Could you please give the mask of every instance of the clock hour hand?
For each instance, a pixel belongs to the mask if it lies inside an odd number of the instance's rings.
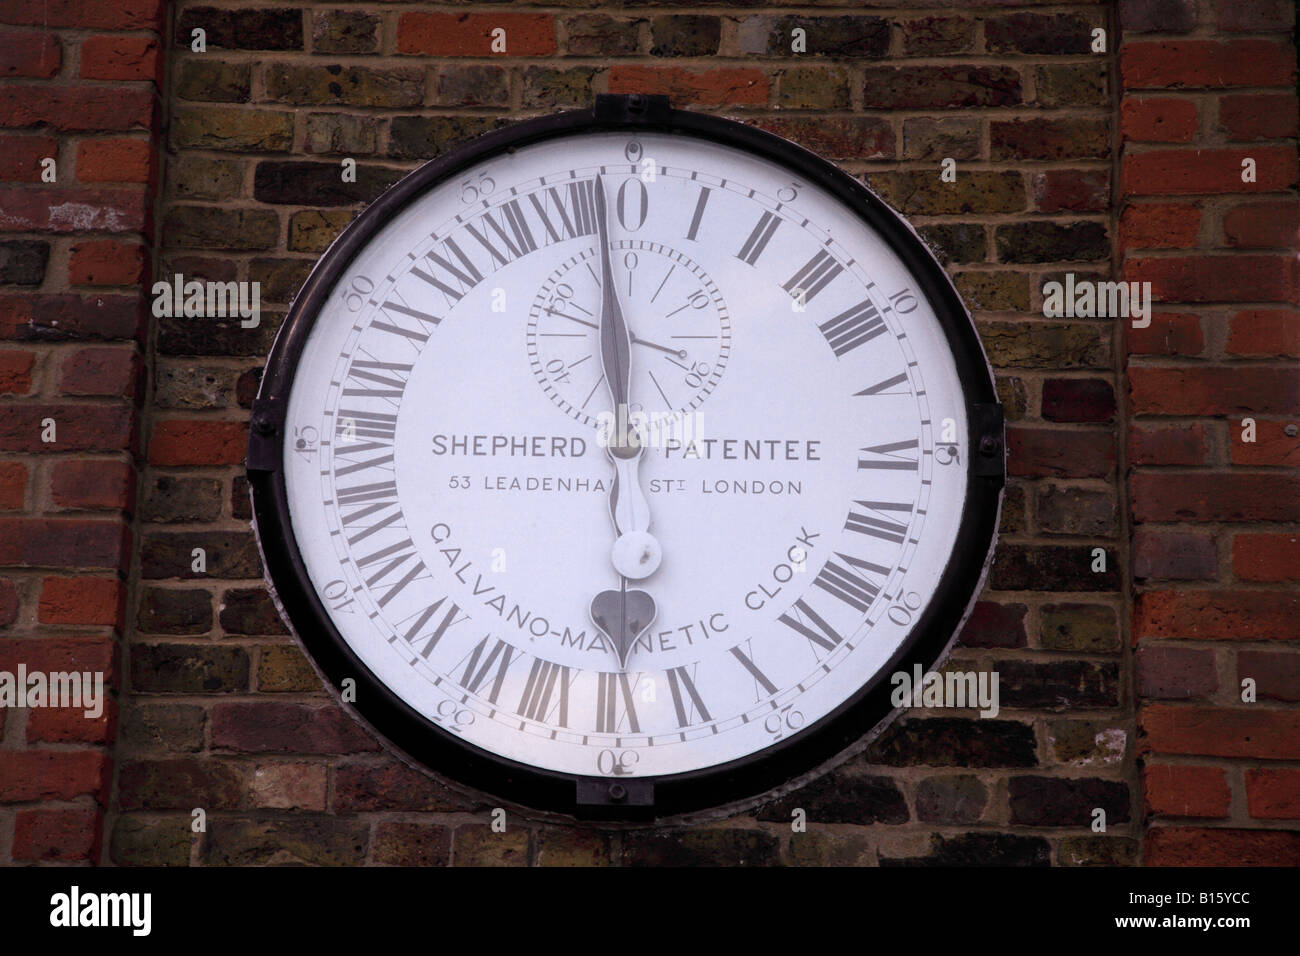
[[[621,669],[626,669],[629,653],[634,644],[652,624],[657,614],[657,607],[651,595],[641,589],[628,589],[626,579],[621,579],[620,589],[602,591],[593,599],[590,609],[592,620],[613,645]]]

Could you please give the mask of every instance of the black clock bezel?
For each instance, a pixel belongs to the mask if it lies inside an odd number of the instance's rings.
[[[485,134],[411,172],[367,207],[321,256],[299,292],[273,344],[252,413],[247,472],[257,535],[270,587],[285,621],[337,698],[343,678],[355,679],[358,704],[341,704],[401,754],[448,780],[525,808],[579,818],[635,821],[676,816],[760,799],[762,794],[812,774],[876,729],[893,710],[888,675],[919,663],[928,670],[945,654],[974,602],[991,560],[1005,471],[1002,417],[991,373],[971,318],[943,268],[907,224],[860,182],[811,152],[759,128],[704,114],[671,109],[665,96],[598,96],[595,107],[525,121]],[[830,193],[881,236],[906,265],[933,306],[947,338],[962,385],[969,425],[966,502],[951,558],[914,629],[887,664],[831,713],[782,741],[727,763],[684,773],[653,777],[597,777],[555,772],[508,759],[470,743],[419,714],[368,670],[340,635],[313,588],[292,530],[283,469],[286,408],[297,365],[316,319],[336,283],[371,237],[407,204],[445,180],[500,153],[559,136],[612,131],[649,132],[693,136],[759,155]]]

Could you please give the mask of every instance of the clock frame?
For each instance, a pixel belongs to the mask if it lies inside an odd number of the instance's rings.
[[[714,808],[751,806],[796,787],[865,747],[894,717],[889,678],[894,672],[933,668],[947,654],[985,579],[995,542],[1005,470],[1002,409],[974,325],[946,273],[910,226],[861,183],[814,154],[761,129],[699,113],[670,109],[666,96],[597,96],[594,108],[524,121],[484,135],[410,173],[363,211],[323,254],[299,292],[273,346],[252,412],[247,467],[254,522],[270,589],[282,616],[341,705],[402,756],[461,786],[526,809],[577,818],[632,821],[683,816]],[[781,166],[835,198],[878,235],[903,262],[934,309],[957,370],[967,414],[966,499],[951,557],[912,630],[886,665],[830,713],[784,740],[730,762],[682,773],[650,777],[603,777],[557,772],[509,759],[467,741],[423,717],[367,669],[342,637],[315,592],[292,530],[283,464],[288,400],[298,364],[315,320],[352,260],[394,215],[434,186],[496,155],[551,138],[614,131],[692,136],[745,151]],[[358,704],[343,702],[338,688],[350,677],[355,683]]]

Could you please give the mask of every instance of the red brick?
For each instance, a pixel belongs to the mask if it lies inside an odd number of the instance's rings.
[[[31,372],[35,361],[35,352],[5,349],[0,351],[0,394],[24,395],[30,393],[32,386]]]
[[[1121,166],[1122,191],[1126,195],[1155,195],[1246,193],[1278,191],[1297,185],[1296,147],[1260,146],[1243,146],[1235,149],[1194,149],[1160,150],[1125,154]],[[1243,182],[1243,161],[1251,157],[1256,161],[1255,182]]]
[[[1242,142],[1266,139],[1294,139],[1297,134],[1297,99],[1294,93],[1269,93],[1265,94],[1242,94],[1221,97],[1219,101],[1219,127],[1227,133],[1229,142]]]
[[[143,294],[121,295],[101,293],[85,297],[75,294],[35,294],[0,296],[0,339],[31,340],[44,342],[86,339],[143,341],[147,315],[147,301]]]
[[[62,364],[60,383],[61,393],[70,396],[102,396],[134,399],[137,393],[139,374],[139,355],[133,347],[101,347],[82,349],[68,356]]]
[[[1100,423],[1112,420],[1116,411],[1114,391],[1110,383],[1102,379],[1052,378],[1043,381],[1041,415],[1045,420],[1057,422],[1080,423]]]
[[[47,78],[55,76],[61,67],[62,51],[57,37],[47,33],[5,30],[0,32],[0,78],[28,77],[33,78]]]
[[[436,56],[542,56],[556,53],[555,19],[551,14],[533,13],[488,13],[468,14],[409,12],[399,16],[397,28],[397,53]],[[506,48],[503,54],[492,54],[492,31],[497,28],[504,28]]]
[[[1115,462],[1115,438],[1111,431],[1013,427],[1007,429],[1008,467],[1010,475],[1021,477],[1104,477],[1109,474]]]
[[[333,705],[311,706],[293,703],[218,703],[212,710],[212,747],[257,753],[276,752],[335,754],[380,750],[379,744],[339,708]]]
[[[83,40],[80,50],[80,76],[85,79],[110,80],[152,80],[156,85],[161,86],[162,73],[162,60],[160,43],[156,37],[125,36],[94,36]]]
[[[68,519],[0,518],[0,564],[7,566],[98,569],[117,569],[124,566],[123,558],[129,541],[128,529],[120,521]]]
[[[0,127],[24,127],[46,125],[61,131],[122,131],[134,129],[152,129],[157,102],[152,90],[111,87],[41,86],[6,86],[6,95],[0,99]]]
[[[153,145],[148,140],[124,139],[96,139],[79,142],[77,154],[77,179],[85,182],[146,183],[153,179],[155,152]]]
[[[28,469],[26,465],[18,462],[0,462],[0,510],[23,510],[25,506],[26,488],[28,476]],[[0,612],[0,626],[4,626],[3,616]],[[4,602],[0,600],[0,606]]]
[[[1171,699],[1208,698],[1219,688],[1214,655],[1210,650],[1195,649],[1174,645],[1161,644],[1140,646],[1134,656],[1137,692],[1141,698]]]
[[[1225,771],[1216,767],[1159,764],[1146,766],[1143,773],[1143,787],[1146,813],[1180,817],[1225,818],[1229,816],[1231,797]]]
[[[1300,866],[1300,832],[1188,827],[1156,827],[1149,830],[1144,843],[1143,860],[1145,866]]]
[[[1200,465],[1205,463],[1207,455],[1206,433],[1204,425],[1198,423],[1189,425],[1174,425],[1164,426],[1132,425],[1129,430],[1128,454],[1131,465]]]
[[[149,264],[144,245],[137,243],[129,243],[112,240],[95,240],[76,244],[72,247],[69,264],[69,282],[73,285],[103,285],[107,286],[143,284],[148,276]]]
[[[1177,521],[1300,521],[1300,476],[1279,474],[1203,472],[1185,472],[1173,473],[1137,473],[1130,477],[1131,508],[1135,520],[1140,522]]]
[[[149,449],[149,462],[156,465],[198,465],[239,464],[245,459],[249,427],[245,422],[182,419],[156,421]]]
[[[691,105],[723,106],[767,103],[770,83],[768,77],[759,70],[747,68],[719,68],[696,71],[682,68],[635,65],[622,65],[611,68],[609,79],[610,93],[627,93],[638,92],[668,95],[678,106]]]
[[[1204,349],[1204,339],[1199,315],[1192,313],[1153,312],[1150,316],[1150,325],[1141,329],[1132,328],[1131,323],[1124,323],[1122,329],[1125,346],[1130,355],[1174,355],[1193,356],[1200,355]]]
[[[1295,426],[1293,422],[1266,420],[1256,420],[1255,442],[1242,442],[1240,422],[1231,423],[1229,435],[1230,460],[1234,464],[1265,466],[1286,466],[1294,468],[1300,467],[1300,437],[1294,434],[1288,435],[1285,430],[1289,426]]]
[[[74,451],[109,451],[134,450],[134,410],[125,404],[114,405],[10,405],[0,417],[0,451],[49,453],[54,448],[61,452]],[[56,423],[57,441],[53,446],[40,440],[47,417]]]
[[[43,580],[38,610],[38,618],[41,623],[55,625],[100,625],[120,628],[123,624],[125,604],[125,586],[116,578],[84,577],[48,577]]]
[[[1297,248],[1297,238],[1300,231],[1300,202],[1290,200],[1258,203],[1236,206],[1224,214],[1223,227],[1226,244],[1234,247],[1285,248]]]
[[[0,579],[0,627],[6,627],[16,622],[20,609],[20,600],[19,595],[12,581],[5,579]]]
[[[2,15],[5,23],[51,27],[77,27],[126,30],[139,29],[159,29],[162,24],[164,0],[8,0]]]
[[[1156,203],[1130,204],[1125,207],[1120,219],[1120,246],[1126,250],[1137,249],[1189,248],[1196,247],[1201,219],[1201,209],[1192,205]]]
[[[1288,37],[1286,42],[1257,39],[1240,39],[1223,42],[1210,40],[1173,40],[1154,42],[1135,42],[1123,44],[1120,58],[1122,82],[1127,89],[1152,88],[1220,88],[1230,86],[1286,86],[1292,84],[1295,54]]]
[[[41,161],[45,158],[57,158],[57,142],[53,138],[35,135],[0,135],[0,182],[39,182],[42,174]]]
[[[756,126],[792,141],[828,159],[855,159],[860,160],[892,158],[896,155],[896,144],[892,126],[887,120],[868,116],[820,117],[813,119],[802,117],[774,117],[758,120]]]
[[[1235,655],[1238,687],[1244,678],[1254,679],[1257,699],[1261,701],[1280,701],[1290,703],[1300,702],[1300,653],[1279,653],[1268,651],[1241,650]]]
[[[82,231],[140,232],[146,224],[148,198],[143,190],[75,189],[31,189],[9,188],[0,190],[0,231],[64,233]]]
[[[1202,705],[1151,704],[1140,708],[1138,718],[1141,753],[1183,754],[1227,757],[1290,760],[1300,759],[1300,710],[1266,709],[1257,704],[1231,708]]]
[[[1202,640],[1294,640],[1296,623],[1300,616],[1300,595],[1281,591],[1241,589],[1237,590],[1166,590],[1141,592],[1136,599],[1133,615],[1133,637],[1135,641],[1150,638],[1182,638]]]
[[[1246,310],[1235,315],[1231,320],[1226,347],[1228,354],[1248,356],[1300,357],[1300,312],[1293,310]]]
[[[1082,170],[1051,170],[1034,174],[1031,180],[1035,208],[1043,212],[1099,212],[1108,210],[1110,196],[1110,171]]]
[[[21,810],[15,816],[12,856],[15,861],[50,861],[63,862],[82,861],[98,863],[101,835],[102,813],[93,809]]]
[[[1252,534],[1238,534],[1233,539],[1233,571],[1238,580],[1266,582],[1300,581],[1300,534],[1278,534],[1256,533]]]
[[[1248,810],[1251,817],[1258,819],[1300,819],[1300,769],[1282,768],[1259,768],[1245,770],[1245,776]]]
[[[1190,142],[1195,139],[1198,126],[1198,116],[1195,102],[1189,99],[1166,97],[1139,97],[1135,98],[1125,98],[1121,105],[1121,128],[1124,139],[1139,142]]]
[[[1130,367],[1128,371],[1132,413],[1136,415],[1182,415],[1186,416],[1300,414],[1300,377],[1294,369],[1251,366],[1182,366],[1176,367]]]
[[[1217,577],[1218,563],[1216,542],[1212,535],[1190,532],[1141,529],[1133,537],[1133,575],[1138,579],[1212,580]]]
[[[51,483],[52,499],[57,508],[85,510],[101,509],[132,510],[135,498],[136,475],[131,463],[111,460],[73,460],[56,462],[53,468]]]
[[[1218,4],[1218,25],[1221,30],[1229,32],[1290,32],[1295,22],[1295,9],[1293,0],[1221,0]]]
[[[13,673],[20,662],[25,662],[29,670],[56,671],[99,671],[104,673],[105,687],[110,688],[116,686],[118,654],[117,643],[111,636],[45,636],[34,638],[0,640],[0,668]]]
[[[1124,277],[1125,281],[1151,281],[1153,298],[1162,302],[1290,301],[1296,290],[1297,258],[1288,255],[1236,254],[1130,259],[1125,262]]]
[[[26,731],[27,743],[67,743],[112,744],[116,737],[118,714],[117,702],[109,695],[106,674],[103,706],[98,716],[87,718],[87,707],[48,707],[34,710],[29,713]]]
[[[54,751],[42,750],[0,750],[0,804],[41,800],[71,800],[86,793],[102,804],[106,804],[112,764],[106,754],[93,750]]]

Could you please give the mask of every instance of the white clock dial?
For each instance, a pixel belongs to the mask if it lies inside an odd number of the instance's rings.
[[[376,231],[338,277],[304,344],[287,404],[285,478],[292,531],[313,588],[342,638],[376,678],[429,720],[485,751],[545,770],[588,776],[658,776],[709,768],[762,751],[826,718],[883,668],[908,637],[952,557],[967,494],[967,404],[948,340],[920,283],[883,239],[840,201],[774,162],[693,136],[589,131],[506,151],[417,197]],[[611,561],[613,460],[600,443],[596,417],[615,405],[602,355],[602,259],[597,238],[596,176],[607,208],[610,272],[628,336],[628,402],[633,410],[679,414],[624,476],[621,520],[659,544],[662,562],[644,579],[624,582]],[[610,638],[592,621],[593,598],[627,589],[648,594],[655,615],[622,664]],[[647,513],[630,496],[638,482]]]

